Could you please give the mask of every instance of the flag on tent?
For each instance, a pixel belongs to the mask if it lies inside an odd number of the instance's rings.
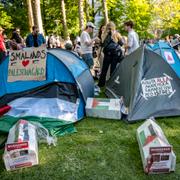
[[[37,121],[46,127],[50,131],[52,135],[64,134],[66,132],[74,132],[75,130],[72,124],[77,121],[78,117],[79,99],[77,98],[77,94],[75,94],[76,90],[72,91],[69,90],[65,92],[66,87],[59,83],[58,83],[48,85],[26,92],[17,93],[10,96],[4,96],[1,100],[1,106],[5,102],[10,101],[8,104],[0,108],[0,112],[4,112],[4,116],[0,117],[0,131],[4,132],[8,132],[11,127],[14,123],[20,119],[25,119],[31,121]],[[60,91],[64,88],[64,94]],[[75,87],[71,87],[70,89],[75,89]],[[68,98],[64,97],[65,93]]]
[[[0,112],[5,113],[0,119],[0,132],[7,132],[19,119],[23,119],[31,121],[38,121],[51,132],[51,135],[60,135],[71,132],[75,132],[74,123],[84,117],[85,111],[85,104],[87,97],[93,97],[94,93],[94,82],[88,67],[78,56],[68,51],[61,49],[54,49],[46,51],[46,61],[44,66],[39,65],[42,58],[44,63],[43,49],[36,49],[35,53],[31,53],[31,49],[26,48],[27,53],[20,52],[21,56],[17,58],[15,54],[12,54],[16,60],[16,64],[20,64],[20,69],[16,65],[12,64],[13,57],[7,57],[0,65],[0,87],[2,87],[0,90]],[[33,60],[32,56],[38,55],[39,58],[40,53],[43,57]],[[5,110],[8,106],[10,111]],[[22,60],[25,63],[18,62]],[[30,67],[29,64],[33,64]],[[20,77],[13,77],[18,76]]]
[[[178,76],[180,79],[180,61],[179,57],[173,48],[174,47],[169,46],[171,45],[165,42],[157,42],[152,48],[152,50],[158,54],[163,57],[164,61],[166,61],[169,65],[175,72]]]

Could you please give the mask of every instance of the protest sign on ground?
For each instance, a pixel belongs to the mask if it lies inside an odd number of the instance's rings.
[[[94,117],[110,119],[121,119],[121,111],[122,101],[119,99],[112,99],[94,98],[89,98],[87,99],[86,108],[86,115],[89,117]]]
[[[175,171],[176,157],[173,151],[173,147],[170,145],[163,132],[161,128],[157,125],[155,121],[151,119],[147,119],[137,130],[137,138],[141,155],[142,160],[144,169],[145,172],[149,174],[160,173],[167,173],[173,171]]]

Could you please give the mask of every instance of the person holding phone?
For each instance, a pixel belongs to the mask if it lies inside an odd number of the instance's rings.
[[[88,22],[84,31],[81,33],[80,40],[81,45],[82,57],[84,61],[88,66],[90,68],[92,68],[94,63],[93,60],[92,49],[95,39],[91,39],[90,34],[94,32],[93,31],[95,27],[93,23],[92,22]]]

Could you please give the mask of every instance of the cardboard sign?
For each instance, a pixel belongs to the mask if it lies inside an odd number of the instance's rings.
[[[164,173],[168,173],[175,170],[176,161],[176,157],[173,151],[172,145],[170,145],[162,130],[154,120],[150,119],[148,119],[137,129],[137,133],[136,133],[140,151],[141,156],[145,173],[151,174]]]
[[[142,89],[143,93],[142,96],[146,99],[153,97],[167,95],[170,97],[175,93],[175,90],[173,90],[171,83],[172,78],[167,75],[163,76],[165,77],[161,77],[149,79],[147,80],[145,79],[141,81]]]
[[[47,52],[45,48],[41,47],[37,48],[28,48],[24,50],[12,51],[10,51],[9,61],[8,74],[8,82],[21,81],[27,81],[34,80],[39,81],[46,80],[46,62]]]
[[[165,57],[167,62],[170,64],[175,64],[175,61],[171,52],[169,52],[165,51],[164,54]]]

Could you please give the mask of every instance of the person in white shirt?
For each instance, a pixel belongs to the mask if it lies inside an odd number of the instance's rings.
[[[95,28],[94,24],[92,22],[88,22],[86,26],[86,29],[82,32],[80,37],[81,43],[81,47],[82,57],[85,62],[88,66],[90,68],[92,67],[94,63],[93,62],[92,49],[94,41],[92,38],[91,40],[90,33],[92,33],[94,28]]]
[[[74,50],[80,57],[82,54],[81,49],[81,45],[80,41],[81,41],[80,37],[78,36],[75,41],[74,43],[75,45]]]
[[[124,25],[125,30],[128,32],[128,38],[126,46],[125,47],[127,51],[128,49],[128,55],[135,51],[139,46],[139,39],[138,35],[134,30],[133,28],[134,24],[132,21],[127,21],[129,22],[125,22]]]

